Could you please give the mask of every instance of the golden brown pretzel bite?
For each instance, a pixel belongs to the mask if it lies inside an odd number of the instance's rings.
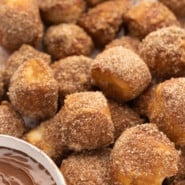
[[[64,58],[71,55],[90,55],[91,52],[94,46],[92,40],[84,30],[78,26],[74,24],[60,24],[58,25],[49,27],[47,31],[46,32],[44,39],[44,44],[47,52],[53,56],[53,58],[57,59]]]
[[[76,22],[79,17],[84,11],[86,7],[85,2],[84,0],[44,0],[38,0],[39,4],[39,9],[40,7],[42,17],[47,21],[47,22],[56,24],[65,22],[66,23]]]
[[[152,74],[155,77],[159,80],[169,79],[171,77],[185,76],[185,30],[181,28],[173,26],[172,27],[164,28],[158,30],[149,34],[142,42],[139,49],[140,50],[140,54],[143,59],[149,67]]]
[[[5,69],[5,84],[8,85],[11,77],[13,74],[21,64],[31,59],[38,58],[42,59],[45,62],[49,64],[51,63],[51,58],[48,54],[41,52],[30,46],[25,44],[23,44],[20,48],[20,49],[11,54],[7,61]]]
[[[51,65],[52,70],[53,69],[55,78],[58,82],[59,86],[59,92],[60,98],[64,98],[67,94],[75,93],[76,92],[87,91],[91,89],[91,81],[90,68],[93,61],[92,59],[84,56],[71,56],[60,60]]]
[[[151,80],[151,76],[148,67],[140,57],[132,51],[122,47],[118,45],[118,47],[111,48],[107,50],[97,56],[92,66],[91,75],[94,80],[96,85],[100,87],[107,96],[120,101],[127,101],[133,99],[139,95],[149,84]]]
[[[130,6],[130,1],[128,0],[124,0],[118,1],[111,0],[113,1],[107,1],[100,4],[99,4],[91,9],[86,13],[84,13],[81,17],[78,22],[80,26],[82,26],[93,38],[95,42],[101,45],[104,45],[111,41],[115,36],[117,31],[118,31],[120,25],[121,25],[124,13],[127,11]]]
[[[145,124],[127,129],[117,140],[111,153],[111,172],[114,179],[121,185],[162,185],[163,180],[167,177],[172,176],[176,174],[178,169],[177,167],[179,159],[179,152],[175,148],[174,144],[161,132],[158,130],[156,125],[152,124]]]
[[[67,95],[63,106],[60,114],[62,126],[62,133],[67,146],[71,149],[76,151],[80,151],[85,149],[89,150],[107,146],[107,145],[111,144],[114,139],[114,126],[112,122],[108,104],[106,99],[101,92],[79,92],[81,93],[76,93],[69,95]]]
[[[80,154],[75,154],[68,156],[68,158],[63,160],[61,167],[61,170],[65,178],[67,184],[70,185],[110,185],[109,162],[110,149],[105,149],[103,150],[86,152],[78,153]]]
[[[0,105],[0,134],[4,134],[9,135],[16,137],[22,137],[23,134],[25,130],[25,126],[24,121],[19,114],[15,111],[13,107],[9,102],[5,101],[2,101]]]
[[[114,136],[116,140],[126,128],[129,128],[136,125],[144,123],[143,122],[143,121],[136,112],[135,112],[125,104],[120,104],[114,101],[110,100],[108,102],[111,114],[112,121],[114,125],[115,129],[115,131]]]
[[[142,38],[144,37],[151,32],[163,27],[166,27],[174,25],[179,25],[179,23],[174,14],[164,5],[162,3],[149,1],[141,1],[141,2],[131,8],[126,15],[126,19],[128,24],[128,27],[130,34],[140,38]]]
[[[32,45],[36,45],[40,42],[43,32],[43,26],[40,19],[39,11],[38,7],[37,0],[1,0],[0,7],[0,15],[1,19],[0,24],[0,43],[6,48],[10,50],[15,50],[19,48],[23,43],[31,44]]]
[[[9,97],[12,104],[15,108],[21,115],[36,119],[45,119],[49,118],[53,116],[57,110],[58,94],[58,84],[53,75],[53,71],[50,69],[49,65],[45,63],[42,59],[31,59],[24,63],[16,70],[11,79],[8,92]]]
[[[163,82],[159,84],[156,88],[154,92],[154,96],[149,106],[149,117],[150,121],[156,123],[160,130],[161,130],[177,145],[185,146],[185,134],[184,136],[185,128],[185,121],[184,123],[185,117],[184,109],[185,105],[185,78],[175,78]]]

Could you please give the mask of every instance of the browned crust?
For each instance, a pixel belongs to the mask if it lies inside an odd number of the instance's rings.
[[[84,153],[70,155],[67,159],[63,160],[61,167],[61,170],[65,178],[67,184],[70,185],[78,185],[76,184],[85,185],[95,185],[93,184],[100,185],[110,185],[109,165],[109,161],[110,149],[106,149],[98,151],[82,152]]]
[[[148,68],[141,58],[136,54],[130,50],[127,49],[120,46],[111,48],[98,55],[92,65],[91,75],[94,80],[96,85],[100,87],[107,96],[115,99],[121,101],[127,101],[133,99],[139,95],[140,95],[143,90],[148,86],[151,80],[151,76]]]
[[[143,124],[126,130],[119,138],[116,142],[113,149],[111,153],[111,169],[114,179],[123,184],[141,184],[145,185],[152,184],[161,184],[165,177],[174,176],[177,172],[177,166],[179,159],[179,152],[175,148],[174,144],[161,132],[158,130],[156,125],[152,124]]]
[[[114,126],[112,122],[110,113],[109,108],[107,102],[105,98],[101,92],[82,92],[80,93],[76,93],[69,95],[67,95],[65,100],[64,105],[61,111],[62,132],[65,138],[66,144],[69,148],[74,150],[79,151],[86,149],[94,149],[104,147],[112,143],[114,136]]]
[[[1,19],[0,24],[0,42],[3,46],[9,50],[15,50],[17,49],[24,43],[30,44],[36,46],[40,41],[43,34],[43,26],[41,22],[38,8],[37,1],[35,0],[28,0],[23,2],[25,3],[20,3],[20,0],[17,0],[17,2],[12,2],[15,4],[11,5],[11,1],[7,0],[9,1],[3,2],[1,3],[0,8],[0,15]]]
[[[40,0],[39,3],[39,7],[41,11],[42,17],[48,22],[56,24],[65,22],[66,23],[71,23],[71,22],[75,23],[83,12],[85,11],[86,5],[84,0],[51,0],[53,1],[47,0]]]
[[[54,79],[52,71],[48,65],[40,59],[32,59],[21,65],[16,71],[13,75],[11,79],[8,94],[11,102],[15,108],[21,115],[37,119],[46,119],[52,117],[55,113],[57,109],[58,93],[58,82]]]
[[[154,32],[148,35],[142,42],[139,49],[140,50],[140,54],[141,56],[149,67],[151,72],[153,76],[159,80],[170,79],[168,78],[173,77],[184,76],[185,74],[185,30],[181,28],[173,26],[172,27],[164,28]]]
[[[120,1],[116,0],[118,1],[107,1],[100,4],[99,4],[82,15],[78,22],[80,26],[82,26],[93,38],[95,42],[101,45],[104,45],[111,41],[115,36],[122,22],[123,16],[130,6],[130,2],[128,0],[124,0]]]
[[[59,85],[59,89],[60,97],[63,98],[67,95],[73,93],[78,92],[87,91],[91,89],[91,79],[90,70],[91,64],[93,61],[92,59],[84,56],[71,56],[64,59],[62,59],[58,61],[51,65],[51,69],[52,68],[54,72],[54,76],[57,81],[58,81]]]
[[[112,121],[114,125],[115,129],[115,131],[114,136],[116,140],[121,134],[124,131],[128,128],[138,125],[143,123],[143,121],[136,112],[135,112],[125,104],[120,104],[114,101],[110,100],[108,101],[111,114]]]
[[[20,49],[11,54],[7,61],[5,71],[5,83],[8,87],[10,79],[13,74],[18,68],[20,65],[29,60],[32,59],[36,58],[41,59],[48,64],[52,63],[51,62],[51,57],[47,54],[39,51],[29,45],[23,44],[20,48]]]
[[[47,51],[50,54],[56,59],[64,58],[68,56],[75,55],[90,55],[94,46],[92,40],[84,30],[78,26],[74,24],[59,24],[61,25],[52,26],[47,30],[44,39],[44,44]]]
[[[19,114],[15,111],[13,107],[9,102],[5,101],[3,101],[0,106],[0,134],[4,134],[9,135],[16,137],[22,137],[23,133],[25,132],[25,125],[23,120]]]
[[[151,32],[163,27],[166,27],[174,25],[179,25],[179,23],[174,14],[165,6],[162,3],[149,1],[141,1],[141,2],[131,8],[128,12],[126,16],[128,27],[130,34],[137,37],[142,38],[143,38],[148,34]]]
[[[175,78],[163,82],[158,85],[155,90],[154,95],[151,102],[149,106],[149,117],[151,122],[155,122],[160,129],[174,142],[178,145],[180,145],[184,146],[185,144],[185,135],[184,137],[185,127],[184,123],[185,117],[184,111],[185,103],[185,78]]]

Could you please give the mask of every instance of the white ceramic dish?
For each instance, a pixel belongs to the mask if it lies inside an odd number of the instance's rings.
[[[29,156],[39,163],[46,169],[47,169],[50,174],[53,178],[56,184],[59,185],[66,185],[64,178],[61,173],[60,171],[53,161],[42,151],[36,147],[22,140],[11,136],[3,135],[0,134],[0,147],[4,147],[22,152]]]

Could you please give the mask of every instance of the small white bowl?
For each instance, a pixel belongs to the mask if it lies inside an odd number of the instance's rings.
[[[28,143],[23,140],[11,136],[5,135],[1,135],[0,133],[0,147],[4,147],[10,149],[16,150],[26,154],[27,155],[42,165],[50,174],[54,180],[56,184],[57,185],[66,185],[64,178],[62,174],[58,168],[52,160],[42,151],[36,147]]]

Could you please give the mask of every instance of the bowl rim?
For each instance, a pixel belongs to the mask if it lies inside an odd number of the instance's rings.
[[[57,185],[66,185],[66,183],[64,177],[59,169],[51,158],[45,153],[41,150],[35,146],[21,139],[17,138],[13,136],[6,135],[0,134],[0,147],[3,147],[19,151],[27,155],[39,163],[47,170],[54,180],[56,184]]]

